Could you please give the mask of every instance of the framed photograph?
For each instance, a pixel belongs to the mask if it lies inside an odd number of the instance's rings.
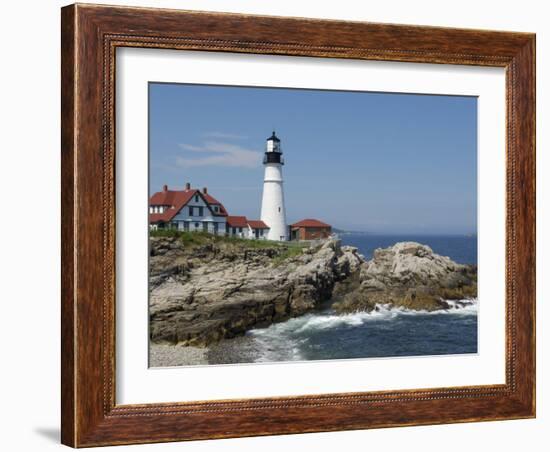
[[[75,4],[62,8],[62,443],[78,447],[525,418],[535,417],[535,38],[534,34]]]

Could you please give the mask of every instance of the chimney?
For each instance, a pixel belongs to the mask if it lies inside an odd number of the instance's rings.
[[[191,189],[191,185],[188,181],[185,185],[185,190],[189,190]]]
[[[207,187],[204,187],[203,189],[203,193],[206,194],[207,194]]]
[[[163,190],[164,192],[168,191],[168,186],[167,185],[163,185]]]

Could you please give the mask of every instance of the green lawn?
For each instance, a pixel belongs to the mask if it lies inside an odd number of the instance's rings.
[[[166,229],[161,230],[150,230],[150,237],[176,237],[180,239],[184,245],[197,246],[214,243],[234,245],[237,247],[250,248],[287,248],[289,256],[293,255],[297,255],[301,253],[303,249],[310,246],[307,244],[296,242],[284,242],[264,240],[248,239],[236,237],[215,235],[206,232],[198,231],[190,232]]]

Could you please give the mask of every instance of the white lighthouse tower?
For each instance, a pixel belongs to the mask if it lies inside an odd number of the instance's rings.
[[[261,215],[261,220],[269,226],[269,232],[267,237],[269,240],[282,241],[288,240],[288,232],[284,200],[282,168],[284,162],[281,149],[280,140],[273,131],[272,135],[267,139],[266,146],[266,150],[263,162],[265,168]]]

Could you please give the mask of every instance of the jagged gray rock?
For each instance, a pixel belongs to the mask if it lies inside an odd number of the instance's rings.
[[[475,266],[458,264],[447,257],[435,254],[430,247],[414,242],[400,242],[388,248],[375,250],[372,261],[361,264],[358,275],[349,282],[344,290],[338,286],[335,291],[339,296],[333,305],[334,309],[339,312],[369,311],[375,308],[377,304],[388,304],[415,309],[435,310],[449,308],[445,300],[472,298],[477,297],[477,270]]]
[[[428,246],[412,242],[402,242],[385,249],[377,249],[371,261],[366,262],[354,247],[341,246],[339,240],[331,239],[302,250],[283,244],[255,243],[253,248],[246,242],[234,243],[222,240],[192,245],[186,244],[174,237],[152,237],[150,243],[150,337],[153,342],[203,346],[220,340],[244,334],[249,329],[264,326],[309,312],[331,302],[334,310],[341,313],[373,310],[378,303],[417,309],[433,310],[449,308],[445,301],[477,297],[477,270],[475,266],[460,265],[446,257],[435,254]]]
[[[331,239],[321,245],[306,249],[302,253],[284,258],[289,249],[285,246],[260,248],[233,247],[215,243],[187,249],[177,238],[153,237],[150,246],[150,333],[152,341],[204,346],[222,339],[236,336],[253,327],[266,326],[274,322],[301,315],[312,310],[331,298],[334,284],[346,278],[360,266],[363,260],[354,247],[341,247],[339,240]]]

